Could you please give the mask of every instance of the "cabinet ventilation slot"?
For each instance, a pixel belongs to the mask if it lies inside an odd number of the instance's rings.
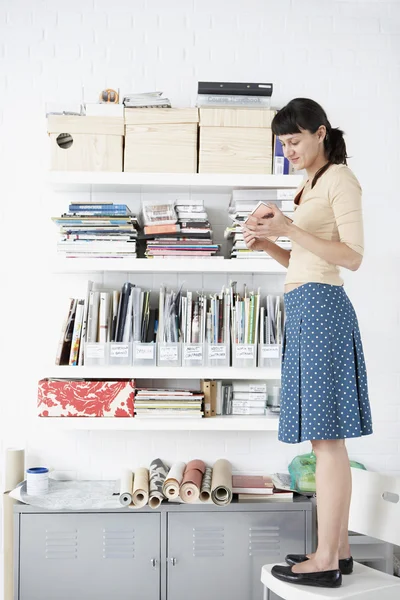
[[[248,545],[249,556],[261,555],[267,557],[269,556],[274,557],[280,554],[280,534],[279,527],[253,527],[249,528],[249,547]]]
[[[202,528],[193,528],[193,557],[224,557],[224,528],[220,527],[206,527]]]
[[[134,529],[122,530],[109,530],[103,529],[103,559],[133,559],[135,556],[134,552],[135,548],[135,534]]]
[[[56,559],[60,560],[77,559],[78,543],[78,534],[77,530],[63,531],[46,530],[45,535],[45,559]]]

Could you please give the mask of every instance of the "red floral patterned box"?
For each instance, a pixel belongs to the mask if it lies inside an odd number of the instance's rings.
[[[130,379],[114,381],[106,380],[74,380],[52,379],[41,379],[38,384],[38,413],[40,417],[134,417],[134,409],[135,381]]]

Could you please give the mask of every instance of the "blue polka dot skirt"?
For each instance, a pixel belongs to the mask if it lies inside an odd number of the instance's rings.
[[[297,443],[309,440],[325,440],[357,437],[373,433],[368,393],[367,377],[362,345],[357,319],[354,309],[343,287],[318,283],[306,283],[284,295],[286,318],[282,349],[282,373],[281,406],[278,438],[285,443]]]

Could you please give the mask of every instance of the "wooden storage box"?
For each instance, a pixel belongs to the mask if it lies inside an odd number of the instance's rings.
[[[123,117],[105,117],[48,115],[48,130],[51,147],[51,169],[66,171],[106,171],[121,172],[123,168],[123,147],[124,121]]]
[[[273,137],[271,127],[271,122],[276,112],[268,109],[242,108],[237,107],[233,108],[200,108],[200,132],[199,173],[219,173],[272,174],[273,146]]]
[[[125,108],[125,140],[124,171],[135,172],[182,173],[197,173],[198,108],[175,109],[170,108]]]

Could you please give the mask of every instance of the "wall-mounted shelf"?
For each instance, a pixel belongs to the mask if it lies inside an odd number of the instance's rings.
[[[286,269],[274,260],[270,259],[226,259],[212,258],[208,259],[200,258],[170,258],[166,259],[122,258],[67,258],[63,256],[57,256],[51,262],[50,267],[52,272],[57,274],[74,273],[115,272],[178,273],[241,273],[282,274],[286,273]]]
[[[300,175],[272,175],[238,174],[160,173],[93,172],[84,172],[50,171],[48,180],[55,191],[74,192],[90,191],[95,192],[115,191],[130,192],[150,191],[154,190],[170,192],[185,188],[191,191],[228,192],[235,188],[273,188],[292,189],[297,187],[304,178]]]
[[[43,376],[47,378],[72,379],[131,379],[200,379],[231,380],[242,379],[267,381],[265,380],[279,380],[281,376],[280,369],[266,368],[209,367],[156,367],[130,366],[126,367],[108,366],[101,367],[73,366],[51,366],[45,370]]]
[[[143,431],[264,431],[278,431],[278,417],[272,416],[247,416],[222,416],[210,418],[160,418],[144,419],[136,418],[80,417],[46,417],[38,418],[39,424],[44,427],[51,426],[56,426],[63,429],[78,430]]]

